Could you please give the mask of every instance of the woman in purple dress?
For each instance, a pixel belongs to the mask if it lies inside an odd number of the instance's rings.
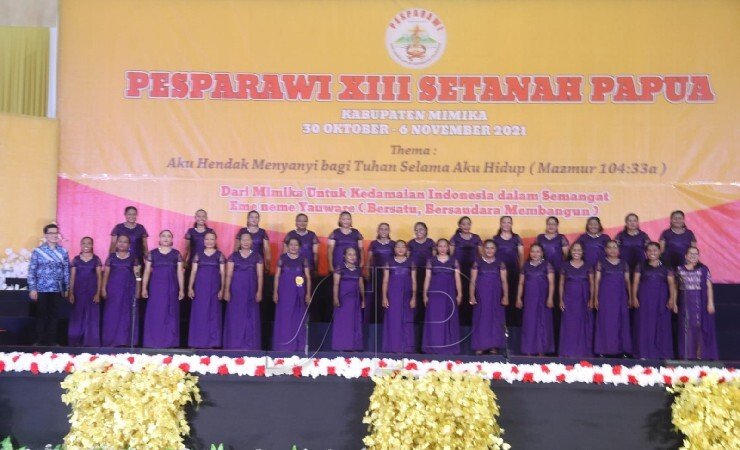
[[[623,355],[630,354],[632,350],[629,315],[629,307],[632,303],[631,299],[629,267],[625,261],[620,258],[619,247],[616,241],[610,240],[605,247],[606,257],[597,263],[596,267],[595,284],[594,307],[597,311],[594,342],[594,353],[598,355]]]
[[[620,247],[620,252],[621,256],[627,263],[630,269],[631,274],[634,274],[635,270],[645,262],[645,251],[646,245],[650,242],[650,238],[644,231],[640,230],[638,215],[631,213],[625,217],[625,226],[623,230],[616,235],[615,239]]]
[[[539,234],[536,238],[535,242],[542,246],[545,260],[553,266],[554,274],[554,284],[555,288],[553,296],[553,303],[556,305],[561,305],[560,296],[560,279],[561,269],[565,263],[565,259],[568,254],[569,242],[564,235],[559,233],[559,219],[554,216],[549,216],[546,221],[545,233]],[[561,308],[553,308],[553,313],[555,337],[556,347],[559,341],[559,336],[561,316]]]
[[[700,262],[699,250],[695,247],[690,247],[685,254],[685,264],[679,266],[676,270],[676,276],[679,289],[679,299],[674,308],[674,312],[678,312],[678,351],[681,359],[690,360],[715,360],[719,359],[717,346],[715,324],[715,310],[713,290],[709,269]]]
[[[685,226],[685,216],[682,211],[678,210],[672,212],[670,218],[671,223],[670,228],[663,231],[660,237],[660,242],[663,260],[670,268],[676,268],[684,263],[684,256],[690,247],[696,247],[697,243],[694,233]]]
[[[144,320],[143,347],[154,348],[171,348],[179,346],[180,316],[179,302],[184,298],[184,279],[182,258],[180,252],[173,248],[173,233],[169,230],[163,230],[159,235],[159,247],[151,251],[145,258],[145,267],[142,286],[142,299],[148,299]]]
[[[557,274],[565,263],[569,248],[569,242],[565,235],[559,233],[559,220],[556,216],[551,216],[546,219],[546,226],[545,233],[537,235],[536,242],[543,248],[545,260],[550,263]]]
[[[465,325],[470,324],[472,317],[472,309],[470,305],[469,291],[470,277],[473,264],[481,253],[482,241],[478,234],[471,233],[472,222],[469,217],[465,216],[458,220],[458,228],[456,232],[449,240],[450,254],[458,264],[461,276],[462,297],[463,301],[459,308],[460,322]]]
[[[458,312],[458,308],[462,301],[462,291],[459,261],[450,255],[450,242],[445,239],[439,239],[436,244],[436,255],[427,262],[426,275],[424,289],[424,301],[426,308],[422,344],[422,352],[433,354],[460,354],[460,326]]]
[[[633,335],[633,356],[642,359],[673,359],[673,347],[671,313],[674,307],[676,295],[673,271],[660,261],[660,245],[655,242],[649,242],[646,248],[647,260],[637,267],[634,275],[633,286],[633,305],[634,310]]]
[[[394,242],[390,237],[390,227],[388,223],[379,223],[377,230],[377,238],[369,244],[367,256],[367,263],[364,268],[364,275],[367,281],[365,285],[366,291],[365,299],[367,303],[364,312],[364,319],[365,323],[378,323],[382,322],[382,301],[383,295],[382,291],[384,270],[394,253]]]
[[[207,226],[207,222],[208,218],[207,213],[204,209],[200,209],[195,212],[195,221],[193,226],[186,231],[184,238],[186,240],[186,244],[184,247],[183,260],[186,265],[190,265],[195,255],[200,254],[205,247],[204,241],[207,234],[209,233],[213,233],[213,230]]]
[[[411,353],[415,351],[414,327],[414,316],[416,305],[416,292],[417,288],[415,272],[415,267],[410,257],[407,256],[407,245],[403,240],[399,240],[394,243],[394,256],[388,260],[384,269],[383,286],[383,307],[385,311],[383,326],[383,334],[382,351],[392,353]]]
[[[204,248],[193,256],[192,261],[188,292],[192,302],[190,317],[188,340],[188,346],[192,348],[217,348],[222,346],[222,306],[220,302],[223,298],[225,285],[226,259],[216,246],[217,238],[216,233],[208,230],[203,237]]]
[[[345,211],[340,214],[338,222],[339,227],[332,231],[328,238],[328,259],[329,267],[333,270],[334,266],[339,266],[343,265],[345,252],[347,248],[354,248],[357,256],[357,264],[360,265],[362,261],[363,237],[359,231],[352,227],[352,217],[349,212]]]
[[[577,240],[583,247],[584,255],[583,260],[590,266],[595,266],[598,262],[602,260],[605,255],[605,248],[607,243],[611,240],[609,236],[603,233],[604,230],[599,217],[589,217],[586,226],[586,232],[580,235]]]
[[[276,305],[275,321],[273,332],[273,350],[298,352],[305,350],[306,340],[305,326],[307,317],[307,308],[311,300],[311,292],[310,261],[302,254],[301,240],[296,237],[288,239],[287,248],[287,253],[282,254],[278,260],[275,278],[273,300]]]
[[[510,303],[507,309],[507,322],[511,324],[520,324],[520,316],[515,307],[515,303],[518,295],[518,291],[520,269],[523,261],[523,253],[524,249],[523,242],[520,236],[513,232],[513,220],[511,216],[502,216],[500,219],[500,225],[496,234],[493,238],[497,249],[496,258],[505,264],[507,269],[508,282],[510,287],[509,294]]]
[[[85,236],[81,241],[81,253],[72,260],[68,301],[72,304],[69,321],[68,332],[68,341],[70,346],[81,346],[97,347],[101,346],[100,331],[100,290],[102,286],[102,263],[99,257],[93,253],[93,239]]]
[[[271,251],[269,243],[269,237],[266,231],[259,226],[260,222],[260,215],[258,211],[253,210],[248,213],[246,227],[243,227],[237,232],[235,246],[235,251],[239,250],[241,244],[240,237],[246,233],[250,235],[252,239],[252,250],[259,255],[263,262],[265,272],[268,273],[271,261]]]
[[[358,263],[358,251],[353,247],[348,246],[344,248],[343,262],[334,267],[333,278],[333,298],[334,308],[332,324],[332,350],[339,351],[362,351],[363,345],[362,310],[365,306],[364,291],[364,283],[361,269]]]
[[[583,248],[580,242],[575,242],[570,249],[570,260],[562,264],[559,284],[560,298],[559,305],[561,312],[559,350],[559,355],[565,357],[593,357],[593,331],[594,323],[592,306],[593,306],[594,279],[593,270],[583,259]]]
[[[506,348],[506,336],[505,307],[509,304],[507,270],[505,264],[495,257],[496,249],[495,242],[491,239],[484,241],[483,250],[483,255],[477,259],[471,270],[470,295],[470,303],[473,308],[471,345],[477,356],[487,351],[494,355],[502,348]]]
[[[117,237],[121,235],[125,235],[129,238],[130,244],[130,250],[140,266],[143,262],[143,258],[148,252],[148,248],[147,239],[149,235],[143,225],[137,223],[138,211],[136,207],[132,206],[127,206],[124,211],[126,221],[116,225],[111,232],[111,240],[109,252],[112,253],[116,251],[117,245]]]
[[[427,262],[434,256],[435,243],[432,239],[428,237],[428,226],[423,222],[417,222],[414,226],[414,238],[408,244],[409,255],[412,264],[415,268],[416,275],[416,282],[418,287],[416,296],[417,314],[417,320],[423,321],[424,312],[423,295],[423,289],[426,272],[426,268]]]
[[[542,356],[547,353],[555,353],[552,311],[553,307],[554,275],[552,267],[544,258],[544,251],[539,244],[534,243],[530,248],[530,258],[524,265],[520,274],[519,285],[516,304],[516,308],[523,309],[523,316],[521,334],[521,353],[528,355],[535,355]]]
[[[307,229],[308,223],[308,216],[300,212],[295,219],[295,224],[296,228],[287,233],[284,240],[284,244],[283,253],[288,253],[288,246],[289,240],[295,238],[299,240],[300,244],[300,254],[308,261],[311,271],[314,272],[318,269],[318,264],[319,242],[316,233]]]
[[[226,307],[223,337],[223,349],[261,350],[261,328],[259,304],[262,300],[262,296],[264,269],[263,259],[258,252],[252,250],[252,235],[244,232],[239,239],[240,248],[231,255],[227,261],[224,299],[227,303]]]
[[[103,347],[131,346],[133,334],[133,345],[138,344],[138,332],[136,322],[132,333],[132,311],[137,307],[136,300],[141,288],[140,267],[137,259],[130,250],[130,243],[128,235],[119,235],[116,242],[116,251],[110,254],[105,263],[101,295],[105,301],[103,307],[101,343]]]

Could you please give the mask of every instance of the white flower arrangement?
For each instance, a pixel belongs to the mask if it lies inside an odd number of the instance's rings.
[[[27,278],[30,260],[32,252],[30,250],[23,248],[16,253],[12,248],[6,248],[4,252],[5,256],[0,259],[0,290],[19,290],[21,286],[15,285],[10,285],[6,284],[6,278]]]
[[[247,376],[265,377],[286,376],[315,378],[326,376],[336,376],[351,379],[380,376],[399,371],[415,376],[423,376],[440,371],[475,374],[490,380],[511,383],[578,383],[612,385],[667,386],[696,382],[710,375],[727,382],[740,377],[740,372],[734,369],[703,366],[670,366],[652,367],[639,365],[629,366],[604,364],[594,365],[584,360],[571,366],[559,363],[537,364],[518,364],[499,362],[423,361],[411,359],[369,358],[309,358],[294,356],[286,358],[185,355],[102,354],[32,353],[0,353],[0,372],[60,373],[73,371],[76,367],[97,360],[107,363],[125,365],[135,372],[151,364],[178,367],[185,372],[202,375]]]

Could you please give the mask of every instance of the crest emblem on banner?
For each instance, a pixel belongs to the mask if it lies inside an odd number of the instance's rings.
[[[386,46],[392,59],[404,67],[416,69],[426,68],[436,62],[443,54],[446,42],[446,29],[440,18],[435,14],[429,11],[421,9],[410,9],[399,12],[390,22],[386,31]]]

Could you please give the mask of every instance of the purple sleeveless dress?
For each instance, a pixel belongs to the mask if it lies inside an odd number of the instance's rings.
[[[306,338],[306,330],[307,308],[305,303],[307,283],[305,270],[310,268],[308,260],[300,253],[294,260],[287,254],[281,254],[277,264],[281,271],[278,283],[278,302],[276,306],[272,350],[299,352],[305,350]]]
[[[528,260],[522,268],[522,273],[525,277],[522,300],[523,304],[523,317],[521,335],[521,352],[528,355],[554,353],[555,349],[552,310],[546,306],[548,296],[549,284],[548,275],[554,272],[549,262],[543,261],[539,265],[534,265]]]
[[[455,281],[455,270],[460,268],[457,260],[451,257],[445,262],[441,262],[437,256],[427,262],[427,269],[431,270],[431,277],[428,290],[428,302],[424,324],[422,344],[422,352],[433,354],[460,354],[460,327],[456,299],[457,293]]]
[[[383,334],[382,351],[392,353],[411,353],[415,351],[414,327],[414,311],[410,306],[412,295],[412,279],[415,267],[409,257],[399,263],[395,258],[390,258],[387,267],[389,274],[387,293],[389,307],[385,311],[383,326]]]
[[[360,287],[359,281],[362,276],[362,269],[358,266],[351,270],[343,264],[334,268],[334,273],[340,275],[339,289],[338,293],[340,306],[334,308],[332,324],[332,350],[339,351],[359,351],[363,349],[363,336]]]
[[[177,265],[183,261],[179,250],[173,249],[166,254],[161,253],[159,249],[154,249],[146,257],[147,261],[151,262],[151,275],[149,283],[149,297],[146,303],[146,310],[144,320],[143,346],[150,348],[171,348],[179,346],[180,312],[178,296],[179,290],[177,272]]]
[[[131,345],[132,305],[136,291],[136,284],[134,268],[138,263],[133,253],[122,259],[118,257],[116,253],[112,253],[106,261],[105,266],[109,271],[108,282],[106,287],[107,295],[103,305],[101,345],[105,347],[127,346]],[[134,345],[138,345],[138,327],[134,323]]]
[[[565,262],[560,271],[564,281],[563,300],[566,309],[561,313],[559,351],[559,356],[570,357],[593,357],[593,329],[594,325],[593,310],[588,308],[591,294],[589,276],[593,274],[593,269],[584,262],[582,266],[578,268],[574,267],[570,262]]]
[[[301,235],[296,230],[292,230],[287,233],[284,240],[284,244],[287,245],[290,239],[295,238],[300,241],[300,255],[306,259],[312,271],[317,269],[314,265],[314,257],[313,246],[319,243],[317,236],[313,231],[307,230],[305,234]]]
[[[655,268],[645,262],[636,267],[636,273],[640,273],[640,281],[637,296],[640,306],[634,311],[633,334],[633,354],[634,358],[657,359],[673,359],[672,322],[671,311],[666,307],[669,297],[668,277],[672,275],[672,270],[662,263]]]
[[[98,290],[97,268],[103,266],[99,256],[93,255],[89,261],[85,261],[78,255],[72,261],[71,265],[75,270],[75,277],[74,292],[75,302],[71,309],[68,328],[68,341],[70,346],[84,346],[97,347],[101,346],[100,325],[100,304],[92,301]]]
[[[195,297],[192,302],[189,327],[188,346],[194,348],[216,348],[222,346],[222,305],[218,298],[218,294],[221,288],[221,277],[220,272],[226,261],[222,253],[217,250],[211,255],[206,255],[202,250],[193,256],[192,262],[197,264],[197,271],[193,286]]]
[[[350,247],[356,249],[358,258],[357,261],[357,265],[361,266],[362,253],[358,245],[358,241],[363,239],[362,234],[354,228],[351,228],[350,233],[346,234],[342,233],[341,228],[337,228],[329,235],[328,239],[336,241],[332,254],[333,262],[334,266],[343,266],[345,249]]]
[[[628,288],[625,278],[625,274],[629,274],[629,268],[626,262],[620,259],[617,264],[612,264],[605,257],[597,265],[596,270],[601,273],[599,288],[599,301],[596,319],[594,346],[594,353],[598,355],[607,355],[630,354],[632,350],[628,302]]]
[[[505,307],[501,304],[502,296],[501,270],[505,269],[505,265],[496,258],[489,262],[479,256],[472,268],[477,271],[475,290],[475,297],[477,304],[473,306],[471,346],[473,350],[479,350],[483,351],[498,348],[506,348],[506,342]]]
[[[685,260],[685,255],[688,249],[691,245],[692,241],[696,241],[695,235],[691,230],[687,229],[682,233],[679,234],[675,232],[670,228],[663,231],[659,238],[665,242],[665,249],[661,259],[671,268],[675,268],[683,264]]]
[[[137,223],[134,228],[127,228],[124,223],[119,223],[111,230],[111,236],[118,236],[125,235],[129,237],[130,243],[130,250],[134,255],[136,260],[140,265],[143,261],[142,246],[142,242],[149,236],[144,226]]]
[[[256,294],[258,286],[257,273],[257,264],[264,264],[261,255],[253,250],[247,257],[243,257],[240,252],[236,251],[229,257],[228,261],[234,264],[230,288],[231,299],[226,306],[223,336],[223,349],[261,350],[261,328],[259,303],[256,302]]]
[[[382,289],[384,269],[388,262],[393,256],[395,242],[390,240],[384,245],[376,239],[369,244],[369,252],[372,252],[371,266],[369,271],[370,277],[369,281],[365,287],[366,291],[366,306],[364,312],[364,323],[378,323],[382,322],[383,313],[382,302]]]
[[[185,238],[188,242],[189,248],[189,252],[188,263],[192,262],[195,255],[201,253],[205,248],[204,240],[207,233],[212,233],[213,229],[206,227],[203,232],[199,232],[195,227],[191,227],[186,231]]]
[[[676,270],[677,283],[679,287],[678,305],[679,309],[678,326],[678,351],[681,359],[691,359],[714,360],[719,359],[717,345],[715,322],[715,316],[707,312],[708,297],[706,285],[711,278],[710,272],[706,266],[696,267],[692,270],[688,270],[685,265],[681,265]]]
[[[646,261],[645,248],[646,245],[650,240],[649,236],[644,232],[640,230],[636,235],[631,235],[625,231],[618,233],[615,238],[620,248],[620,257],[627,262],[631,273],[634,273],[637,268]]]
[[[593,267],[605,257],[605,247],[610,238],[607,234],[600,234],[595,237],[585,233],[580,235],[576,242],[579,242],[583,248],[583,260],[589,265]]]

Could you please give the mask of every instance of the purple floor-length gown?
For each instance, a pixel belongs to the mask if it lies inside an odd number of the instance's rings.
[[[188,341],[189,348],[216,348],[222,346],[222,305],[217,295],[221,289],[221,268],[226,262],[225,258],[221,252],[217,250],[210,256],[201,251],[192,258],[193,263],[198,265],[195,279],[193,283],[194,296],[191,306]]]
[[[415,269],[410,258],[405,258],[400,263],[393,257],[388,262],[389,277],[387,291],[389,306],[385,311],[383,326],[383,334],[382,351],[393,353],[411,353],[415,351],[414,327],[414,316],[415,312],[410,305],[412,298],[412,279]]]
[[[673,359],[673,346],[671,316],[671,311],[666,307],[669,297],[668,277],[672,275],[672,270],[661,262],[656,268],[644,262],[636,268],[636,272],[640,274],[640,281],[637,296],[640,306],[634,311],[633,334],[633,354],[634,358],[655,359]]]
[[[360,280],[363,271],[358,266],[352,269],[348,268],[343,264],[334,268],[334,273],[340,275],[340,279],[338,293],[340,306],[334,308],[332,324],[332,350],[341,351],[359,351],[363,349],[363,337],[360,286]]]
[[[239,242],[242,235],[246,233],[252,237],[252,247],[253,251],[257,253],[264,261],[264,242],[269,241],[269,237],[267,233],[263,228],[258,228],[257,232],[250,232],[248,227],[242,227],[237,233],[236,237],[236,241]]]
[[[433,257],[427,264],[427,268],[432,270],[428,290],[428,303],[426,308],[422,344],[422,352],[433,354],[460,354],[460,325],[456,300],[457,292],[455,280],[455,269],[459,270],[458,261],[451,257],[445,262],[441,262],[438,257]]]
[[[75,270],[75,277],[74,292],[75,302],[71,309],[68,328],[68,341],[70,346],[84,346],[97,347],[101,346],[100,325],[100,304],[92,302],[98,291],[98,283],[97,268],[103,266],[99,256],[93,255],[89,261],[84,261],[79,255],[74,258],[71,265]]]
[[[536,239],[536,243],[542,246],[545,260],[550,263],[557,276],[566,261],[564,260],[563,247],[568,247],[569,243],[566,237],[562,234],[558,234],[552,238],[548,238],[545,234],[539,234]]]
[[[144,255],[142,253],[142,242],[148,238],[148,234],[144,226],[137,223],[133,228],[129,228],[123,223],[119,223],[111,230],[111,236],[119,236],[124,235],[129,237],[130,244],[129,248],[134,255],[137,263],[142,264]]]
[[[189,250],[188,263],[192,262],[195,256],[196,255],[201,253],[205,249],[205,245],[204,241],[206,233],[214,233],[213,229],[206,227],[203,232],[198,231],[196,227],[192,227],[187,230],[185,235],[185,239],[188,240]]]
[[[668,267],[675,268],[683,264],[685,260],[685,256],[692,242],[696,240],[694,233],[691,230],[687,229],[682,233],[676,233],[670,228],[663,231],[659,239],[665,242],[665,248],[662,257],[663,261],[668,264]]]
[[[629,274],[629,268],[626,262],[621,259],[614,265],[605,258],[597,264],[596,270],[601,273],[599,288],[598,309],[596,315],[596,320],[594,344],[594,354],[601,355],[631,354],[632,349],[630,328],[627,284],[625,280],[625,274]]]
[[[107,296],[103,305],[102,330],[101,343],[104,347],[127,346],[131,345],[132,329],[132,313],[134,298],[136,291],[136,284],[134,268],[138,263],[135,255],[131,253],[125,258],[119,258],[116,253],[112,253],[107,259],[105,264],[109,272],[106,290]],[[134,323],[133,344],[138,345],[138,325]]]
[[[474,295],[477,303],[473,308],[471,346],[473,350],[479,350],[483,351],[496,348],[506,348],[505,307],[501,304],[502,298],[502,290],[501,271],[505,269],[505,264],[494,257],[491,263],[480,257],[474,263],[473,269],[477,270],[477,275]]]
[[[711,278],[710,272],[706,266],[696,267],[692,270],[688,270],[684,264],[677,268],[676,273],[679,288],[678,347],[680,359],[693,359],[714,360],[719,359],[716,336],[715,321],[715,316],[707,312],[708,297],[706,285]]]
[[[425,307],[423,303],[423,288],[425,280],[427,263],[434,255],[435,242],[431,238],[426,238],[421,244],[414,239],[408,241],[409,256],[411,260],[412,264],[415,268],[417,284],[416,320],[422,321],[424,316]]]
[[[143,347],[154,348],[171,348],[179,346],[180,316],[180,310],[178,297],[179,289],[177,273],[178,263],[182,263],[182,256],[178,250],[172,248],[166,255],[158,249],[153,249],[146,257],[147,261],[151,262],[151,272],[148,291],[149,295],[146,305],[146,310],[144,320]]]
[[[361,233],[356,228],[351,228],[348,234],[343,233],[341,228],[335,228],[327,239],[336,241],[332,254],[332,261],[335,266],[341,266],[344,260],[344,253],[347,248],[354,248],[357,252],[357,264],[361,265],[362,253],[357,241],[364,239]]]
[[[561,313],[559,350],[559,356],[572,357],[593,357],[593,331],[594,323],[593,312],[588,306],[591,294],[589,277],[593,274],[593,269],[584,262],[580,267],[576,268],[569,262],[565,262],[560,270],[564,285],[562,300],[566,310]]]
[[[305,327],[307,314],[305,305],[307,283],[305,270],[311,268],[308,260],[300,254],[294,259],[287,254],[282,254],[277,262],[281,272],[278,284],[278,302],[276,306],[272,349],[282,351],[304,351],[306,342],[306,331]]]
[[[518,250],[519,245],[523,245],[523,242],[518,234],[514,234],[508,240],[503,238],[499,235],[494,236],[493,239],[496,245],[496,250],[495,257],[500,261],[504,263],[507,269],[507,279],[509,287],[509,305],[507,308],[507,323],[518,326],[521,322],[521,313],[516,309],[515,304],[518,293],[518,284],[520,272],[520,262]]]
[[[294,238],[299,240],[300,244],[300,253],[307,261],[312,271],[317,269],[314,265],[314,257],[313,246],[319,244],[319,241],[315,232],[308,230],[303,234],[299,234],[297,230],[292,230],[287,233],[284,240],[284,244],[287,245],[290,240]]]
[[[552,266],[544,260],[535,266],[530,260],[522,267],[522,272],[525,277],[522,299],[523,305],[523,317],[521,335],[521,353],[530,355],[535,354],[555,353],[552,309],[547,307],[549,284],[548,274],[553,273]]]
[[[616,235],[615,239],[619,245],[621,258],[627,262],[631,273],[634,273],[638,266],[639,266],[646,261],[645,248],[650,241],[649,235],[639,229],[635,235],[630,234],[626,231],[622,231]]]
[[[261,255],[255,251],[251,251],[247,257],[243,257],[240,252],[236,251],[230,256],[228,262],[234,263],[231,285],[229,286],[231,299],[226,306],[223,340],[223,349],[261,350],[261,328],[259,303],[255,300],[258,286],[257,273],[257,264],[264,264]]]
[[[593,267],[605,257],[605,248],[610,238],[607,234],[600,234],[596,236],[593,236],[587,233],[580,235],[576,242],[582,243],[583,251],[583,259],[588,265]]]
[[[369,246],[369,252],[372,252],[372,260],[368,262],[371,264],[369,272],[370,277],[369,281],[365,287],[366,297],[366,306],[364,310],[364,323],[378,323],[382,322],[383,311],[382,304],[382,289],[384,269],[390,259],[392,259],[395,243],[391,240],[384,244],[375,239]]]
[[[462,303],[459,308],[459,317],[460,323],[466,325],[472,322],[472,309],[469,303],[469,287],[471,270],[472,266],[479,254],[479,250],[482,245],[482,241],[479,235],[472,233],[469,239],[464,239],[459,231],[451,237],[450,242],[454,249],[453,259],[457,261],[459,266],[462,292]]]

